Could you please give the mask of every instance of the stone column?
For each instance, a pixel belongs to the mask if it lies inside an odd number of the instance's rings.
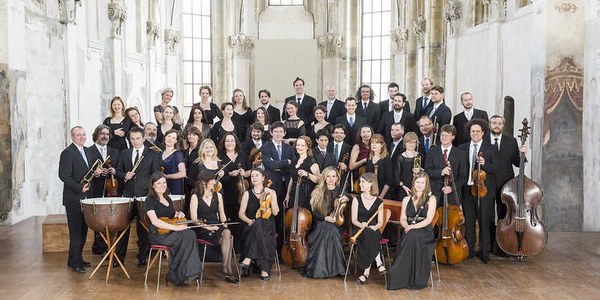
[[[127,12],[123,4],[119,1],[108,3],[108,16],[111,26],[111,36],[107,44],[108,44],[107,48],[109,63],[111,66],[109,74],[105,75],[110,77],[110,87],[113,95],[123,95],[122,75],[123,65],[123,58],[124,54],[123,50],[122,33],[123,25],[127,18]]]
[[[360,84],[358,81],[359,75],[358,73],[360,61],[358,57],[358,50],[357,46],[360,42],[360,29],[361,27],[359,7],[355,1],[351,0],[346,0],[340,3],[340,8],[339,8],[343,15],[342,21],[344,25],[341,33],[343,37],[343,47],[340,49],[341,53],[341,61],[343,62],[340,67],[340,87],[338,90],[338,95],[341,95],[340,98],[344,98],[348,96],[354,96],[357,88]]]
[[[232,89],[238,88],[243,90],[250,105],[256,107],[258,101],[256,101],[257,97],[254,97],[254,88],[250,89],[255,85],[251,81],[251,68],[250,70],[252,53],[255,43],[255,38],[251,36],[247,36],[245,28],[247,23],[246,18],[246,8],[247,2],[243,0],[239,0],[239,5],[237,4],[233,6],[236,15],[234,27],[236,33],[228,37],[228,44],[232,52],[232,82],[233,84]]]
[[[317,38],[318,44],[322,51],[321,54],[322,63],[321,68],[321,91],[324,91],[319,95],[315,95],[318,104],[321,101],[326,87],[331,84],[335,86],[338,91],[338,99],[344,100],[346,96],[339,93],[340,89],[340,78],[342,61],[341,56],[342,48],[344,43],[343,36],[338,33],[338,22],[344,18],[340,18],[340,10],[338,5],[338,1],[328,0],[322,5],[325,9],[324,17],[326,25],[325,28],[325,33]]]
[[[407,90],[407,56],[409,32],[407,25],[406,18],[408,17],[407,12],[407,8],[408,4],[407,1],[394,1],[398,5],[393,6],[392,13],[395,12],[395,22],[391,34],[392,50],[391,69],[392,73],[391,80],[398,83],[400,92],[404,93],[406,96]]]
[[[444,0],[430,0],[429,10],[429,14],[427,17],[428,28],[427,29],[427,44],[425,48],[427,57],[425,60],[425,69],[426,75],[430,76],[434,81],[441,85],[445,85],[445,65],[446,29],[445,22],[443,19],[443,10]]]

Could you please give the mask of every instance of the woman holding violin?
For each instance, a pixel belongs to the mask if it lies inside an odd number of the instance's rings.
[[[363,231],[356,237],[357,269],[363,271],[357,279],[357,283],[365,283],[369,276],[371,266],[374,260],[380,274],[385,274],[386,270],[380,250],[381,249],[380,242],[381,236],[380,229],[383,225],[384,220],[383,209],[383,200],[378,197],[379,193],[375,174],[370,172],[362,174],[359,180],[362,193],[353,198],[351,209],[351,216],[354,232]]]
[[[314,184],[319,182],[320,176],[319,178],[320,171],[318,165],[315,161],[312,154],[312,143],[309,137],[302,135],[296,141],[295,148],[298,155],[296,160],[292,161],[292,165],[290,167],[290,180],[287,189],[287,193],[283,203],[285,207],[293,207],[294,203],[294,199],[298,198],[299,206],[310,210],[310,194],[314,188]],[[299,190],[300,194],[296,197],[296,185],[299,177],[303,177]]]
[[[213,173],[208,170],[202,170],[198,176],[198,183],[191,196],[190,209],[190,216],[192,220],[198,220],[205,224],[218,224],[227,222],[223,201],[221,194],[214,191],[216,181]],[[232,283],[239,283],[239,279],[234,275],[231,268],[232,241],[232,236],[230,230],[225,226],[216,225],[207,227],[197,227],[193,229],[198,239],[204,240],[216,245],[220,245],[223,259],[223,267],[222,271],[225,281]]]
[[[388,192],[393,181],[393,174],[392,165],[383,136],[379,134],[375,134],[371,139],[370,150],[369,156],[365,164],[366,172],[373,172],[377,178],[378,188],[380,192],[379,198],[391,198]]]
[[[368,159],[370,152],[370,148],[371,140],[373,133],[373,129],[368,125],[363,125],[359,130],[359,136],[358,136],[355,144],[352,148],[350,155],[349,165],[349,169],[354,171],[353,175],[354,181],[352,190],[357,193],[361,192],[358,179],[362,174],[366,172],[366,169],[363,167]]]
[[[190,178],[187,179],[191,182],[197,182],[197,178],[199,173],[204,170],[208,170],[212,172],[215,177],[219,181],[225,174],[223,170],[221,170],[222,164],[217,155],[217,150],[214,142],[210,139],[206,139],[200,144],[198,152],[198,158],[194,162],[189,173]],[[220,188],[214,189],[218,192],[220,192]]]
[[[164,142],[165,148],[162,154],[162,161],[161,166],[163,167],[163,171],[167,180],[168,187],[172,194],[177,195],[183,195],[183,181],[186,175],[186,171],[184,157],[183,153],[180,150],[180,138],[179,131],[175,129],[171,129],[164,135]]]
[[[398,244],[395,258],[390,270],[390,279],[386,289],[391,290],[401,289],[405,288],[410,289],[422,289],[426,287],[430,272],[431,266],[431,260],[435,246],[434,235],[432,223],[434,217],[436,206],[436,198],[430,194],[429,176],[424,172],[418,172],[413,180],[412,186],[411,195],[403,198],[400,222],[404,232],[402,239]]]
[[[222,163],[227,165],[224,169],[224,175],[221,181],[223,185],[222,193],[224,200],[225,213],[229,216],[234,216],[231,221],[238,221],[237,214],[239,211],[240,204],[243,193],[249,188],[247,177],[249,177],[251,168],[247,156],[241,150],[241,144],[236,135],[232,133],[226,133],[220,145],[221,153],[220,158]],[[235,244],[236,250],[240,250],[242,245],[243,240],[239,226],[235,226],[233,230],[233,234],[236,239]]]
[[[169,270],[167,274],[167,280],[176,285],[181,285],[191,278],[197,278],[201,271],[196,236],[192,230],[186,230],[188,225],[174,225],[158,219],[162,217],[171,218],[182,218],[186,215],[180,211],[175,211],[172,200],[168,197],[169,193],[166,179],[162,173],[156,172],[150,176],[150,186],[149,193],[144,203],[144,210],[148,217],[149,221],[149,239],[152,244],[157,244],[168,246],[169,250]],[[168,234],[159,234],[158,229],[170,230]]]
[[[244,229],[244,236],[246,237],[242,253],[242,259],[241,266],[244,276],[250,275],[252,261],[260,271],[260,279],[265,281],[269,280],[272,266],[276,252],[276,244],[275,217],[279,212],[276,192],[266,186],[266,178],[265,171],[261,169],[253,168],[250,173],[252,188],[246,191],[242,197],[238,216],[247,225]]]
[[[322,173],[320,182],[312,192],[310,201],[312,209],[312,217],[315,222],[314,229],[308,238],[309,251],[304,272],[305,276],[311,278],[327,278],[345,274],[345,260],[341,235],[341,229],[336,223],[339,219],[344,217],[344,209],[349,200],[347,196],[341,195],[340,180],[339,173],[336,168],[330,166],[325,168]],[[336,204],[341,205],[337,210]]]

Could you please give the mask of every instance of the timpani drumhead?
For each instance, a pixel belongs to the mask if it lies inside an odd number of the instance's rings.
[[[81,200],[81,205],[85,220],[89,228],[96,231],[105,232],[107,227],[110,232],[116,232],[124,229],[130,221],[133,207],[133,199],[124,197],[107,197],[103,198],[90,198]]]

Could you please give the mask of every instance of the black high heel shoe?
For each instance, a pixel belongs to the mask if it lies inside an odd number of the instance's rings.
[[[265,281],[269,281],[270,277],[270,274],[269,276],[268,272],[266,276],[263,276],[262,274],[258,277],[262,280]]]
[[[249,265],[243,264],[245,263],[240,263],[240,266],[242,270],[242,276],[244,277],[248,277],[250,275],[251,271],[251,266]]]

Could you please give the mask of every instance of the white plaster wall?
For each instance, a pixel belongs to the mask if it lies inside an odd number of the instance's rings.
[[[312,14],[305,10],[304,6],[269,6],[266,10],[261,13],[259,19],[259,39],[313,39],[315,35],[314,31],[313,18]]]

